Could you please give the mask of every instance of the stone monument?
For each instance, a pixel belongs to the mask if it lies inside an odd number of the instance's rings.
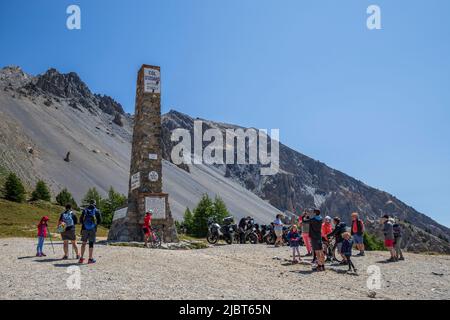
[[[126,241],[143,241],[142,225],[146,211],[153,210],[152,226],[160,228],[164,242],[178,242],[177,233],[171,213],[167,193],[162,193],[162,141],[161,118],[161,94],[160,67],[148,65],[143,65],[138,73],[134,124],[131,157],[128,202],[127,210],[121,209],[116,212],[107,240]]]

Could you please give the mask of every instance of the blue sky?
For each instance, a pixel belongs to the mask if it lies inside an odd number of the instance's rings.
[[[390,193],[445,225],[450,226],[450,21],[450,2],[445,0],[421,1],[347,0],[343,1],[257,0],[134,0],[124,1],[102,0],[76,1],[52,0],[32,1],[0,1],[0,65],[20,65],[27,73],[38,74],[53,66],[62,72],[76,71],[94,92],[111,95],[131,113],[134,108],[136,72],[142,63],[160,65],[162,69],[163,110],[175,109],[193,116],[261,128],[279,128],[281,141],[291,147],[369,184]],[[75,3],[81,7],[82,30],[66,29],[66,7]],[[381,7],[382,30],[368,30],[366,26],[366,9],[372,3]]]

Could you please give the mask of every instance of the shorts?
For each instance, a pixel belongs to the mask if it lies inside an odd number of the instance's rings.
[[[384,243],[385,245],[385,247],[390,248],[394,247],[394,240],[392,239],[385,239]]]
[[[283,231],[281,230],[274,230],[276,237],[281,237],[283,233]]]
[[[73,229],[69,230],[67,230],[61,233],[61,237],[63,241],[75,241],[76,239],[76,235],[74,227]]]
[[[355,234],[351,237],[353,237],[353,240],[355,244],[363,244],[363,237],[364,236]]]
[[[314,251],[318,251],[323,249],[323,245],[321,237],[320,239],[317,239],[311,238],[311,244],[312,248]]]
[[[82,234],[81,239],[82,242],[87,242],[87,241],[91,242],[95,242],[96,240],[96,231],[94,230],[82,230]]]

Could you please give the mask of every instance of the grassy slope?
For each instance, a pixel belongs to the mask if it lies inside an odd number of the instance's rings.
[[[57,237],[60,236],[55,233],[56,227],[56,223],[63,208],[59,206],[44,202],[28,203],[14,203],[0,198],[0,238],[11,237],[35,237],[37,230],[36,226],[42,216],[46,215],[50,217],[49,229],[53,237]],[[99,226],[98,233],[98,237],[107,237],[108,230]],[[77,224],[77,234],[79,234],[80,226]],[[79,213],[76,214],[79,218]]]

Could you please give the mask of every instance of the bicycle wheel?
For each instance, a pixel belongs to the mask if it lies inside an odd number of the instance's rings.
[[[161,247],[161,237],[158,232],[154,231],[153,232],[152,238],[151,236],[152,241],[151,243],[153,248],[157,248]]]
[[[341,262],[342,260],[338,249],[337,244],[334,239],[332,243],[329,244],[333,246],[331,248],[332,256],[332,260],[336,262]]]

